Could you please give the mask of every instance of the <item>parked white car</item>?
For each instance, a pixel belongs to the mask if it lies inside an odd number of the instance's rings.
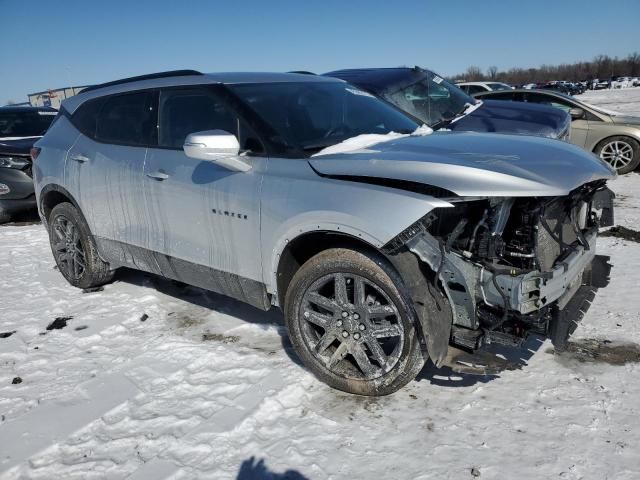
[[[489,91],[508,90],[514,88],[509,85],[501,82],[463,82],[455,84],[467,93],[471,95],[482,92]]]
[[[631,86],[632,86],[631,78],[629,77],[613,77],[611,83],[611,88],[616,89],[623,88],[627,88]]]

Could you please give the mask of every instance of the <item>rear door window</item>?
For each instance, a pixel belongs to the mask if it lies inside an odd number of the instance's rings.
[[[107,97],[101,103],[96,119],[95,132],[95,138],[101,142],[135,146],[147,146],[153,143],[153,136],[156,121],[153,103],[154,94],[150,92],[136,92],[138,93],[125,94]]]

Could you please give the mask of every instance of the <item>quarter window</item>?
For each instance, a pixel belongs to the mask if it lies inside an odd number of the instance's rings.
[[[83,134],[93,139],[95,139],[97,116],[106,98],[102,97],[97,99],[86,101],[78,108],[71,118],[71,120],[75,127],[79,129]]]

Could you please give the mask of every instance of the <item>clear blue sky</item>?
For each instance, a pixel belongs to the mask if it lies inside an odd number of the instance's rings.
[[[2,48],[2,67],[0,71],[0,105],[8,100],[25,101],[27,93],[66,86],[98,83],[123,77],[179,68],[192,68],[204,71],[281,71],[301,69],[322,72],[340,68],[372,66],[422,65],[448,76],[463,71],[471,64],[485,69],[492,64],[504,69],[516,66],[526,67],[589,59],[598,54],[624,56],[640,49],[640,0],[622,0],[598,2],[590,0],[520,1],[474,0],[419,1],[249,0],[224,1],[156,0],[48,1],[0,0],[0,44]]]

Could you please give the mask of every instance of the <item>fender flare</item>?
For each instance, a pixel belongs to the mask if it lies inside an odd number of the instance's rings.
[[[78,203],[72,194],[66,189],[60,185],[51,183],[44,186],[40,191],[38,195],[38,208],[41,217],[46,227],[46,219],[44,216],[44,201],[48,194],[52,192],[56,192],[61,194],[66,197],[79,212],[86,223],[86,220]]]
[[[265,282],[268,290],[277,299],[278,291],[277,283],[278,269],[282,254],[288,245],[296,239],[309,233],[316,232],[335,233],[350,236],[370,245],[374,249],[378,250],[384,245],[382,241],[368,233],[350,226],[343,223],[329,222],[305,222],[287,230],[274,244],[268,270],[265,274]]]
[[[49,228],[47,219],[44,213],[44,205],[43,203],[48,194],[52,192],[56,192],[66,197],[71,204],[76,208],[80,216],[85,223],[90,234],[93,237],[91,230],[82,210],[73,195],[63,187],[57,184],[46,184],[40,191],[38,195],[38,204],[37,204],[40,217],[47,232]],[[98,242],[96,242],[96,248],[98,255],[105,263],[109,263],[98,246]]]

